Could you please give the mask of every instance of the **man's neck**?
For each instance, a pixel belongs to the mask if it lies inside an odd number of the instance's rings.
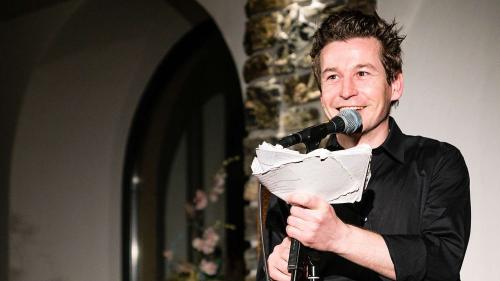
[[[360,144],[366,144],[370,145],[373,149],[378,147],[383,144],[388,136],[389,132],[389,119],[388,117],[380,123],[377,127],[369,131],[363,132],[359,134],[352,135],[338,134],[336,135],[337,141],[343,148],[350,148],[356,146]]]

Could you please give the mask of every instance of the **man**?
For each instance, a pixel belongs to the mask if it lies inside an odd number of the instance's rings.
[[[404,135],[389,115],[391,106],[399,100],[403,91],[403,77],[400,45],[404,38],[400,35],[395,23],[389,24],[376,15],[367,15],[354,11],[344,11],[332,15],[325,20],[314,36],[311,54],[314,72],[321,91],[321,102],[327,116],[331,118],[343,109],[356,109],[362,117],[363,128],[361,133],[353,135],[338,134],[330,139],[329,148],[334,150],[349,148],[365,142],[373,148],[371,167],[372,176],[361,202],[331,206],[319,197],[303,194],[292,194],[286,202],[292,205],[289,211],[286,203],[272,196],[269,205],[266,224],[268,249],[272,251],[267,260],[269,276],[276,281],[291,280],[287,268],[291,237],[299,240],[303,245],[320,252],[319,274],[325,281],[334,280],[460,280],[460,270],[468,242],[470,230],[470,210],[469,177],[463,157],[457,149],[449,144],[418,136]],[[258,279],[263,279],[263,268],[259,268]]]

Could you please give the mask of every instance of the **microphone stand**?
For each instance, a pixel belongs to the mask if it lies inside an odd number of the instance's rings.
[[[291,281],[297,281],[306,280],[315,281],[319,280],[319,276],[317,276],[316,267],[313,263],[313,258],[308,255],[304,257],[303,245],[297,240],[291,237],[291,244],[288,263],[288,272],[291,273]],[[288,137],[283,138],[277,142],[284,147],[287,147],[301,142],[305,144],[306,148],[306,154],[318,148],[321,140],[324,136],[319,137],[321,138],[311,138],[301,139],[295,143],[290,144],[290,140],[287,140]]]

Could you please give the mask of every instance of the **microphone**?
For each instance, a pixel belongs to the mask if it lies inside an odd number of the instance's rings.
[[[353,134],[362,130],[362,120],[360,114],[355,110],[349,109],[342,111],[328,122],[306,128],[298,132],[294,133],[279,140],[278,143],[284,147],[288,147],[300,143],[304,143],[308,153],[312,148],[316,148],[321,140],[328,135],[332,133],[336,133]],[[302,244],[297,240],[292,238],[287,269],[291,274],[291,281],[296,281],[300,279],[299,272],[304,270],[300,264],[300,255]],[[312,274],[309,279],[317,279],[315,267],[310,257],[309,261],[312,271],[307,274]]]
[[[306,128],[300,131],[287,136],[279,140],[278,143],[284,147],[288,147],[299,143],[303,143],[307,144],[322,141],[320,140],[332,133],[336,133],[353,134],[362,130],[362,122],[360,114],[355,110],[349,109],[342,111],[328,122]]]

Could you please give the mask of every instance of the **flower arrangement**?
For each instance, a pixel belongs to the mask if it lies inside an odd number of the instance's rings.
[[[221,166],[213,176],[212,185],[208,192],[200,189],[195,191],[195,195],[191,202],[185,203],[185,209],[190,225],[196,234],[190,245],[194,251],[193,261],[177,261],[173,249],[166,249],[163,254],[173,274],[167,277],[167,281],[223,281],[222,263],[223,264],[220,242],[220,231],[227,229],[234,229],[234,225],[229,225],[220,220],[209,226],[204,226],[203,223],[204,212],[210,204],[218,204],[220,195],[224,194],[227,174],[226,167],[230,164],[240,159],[236,156],[227,159],[223,161]]]

